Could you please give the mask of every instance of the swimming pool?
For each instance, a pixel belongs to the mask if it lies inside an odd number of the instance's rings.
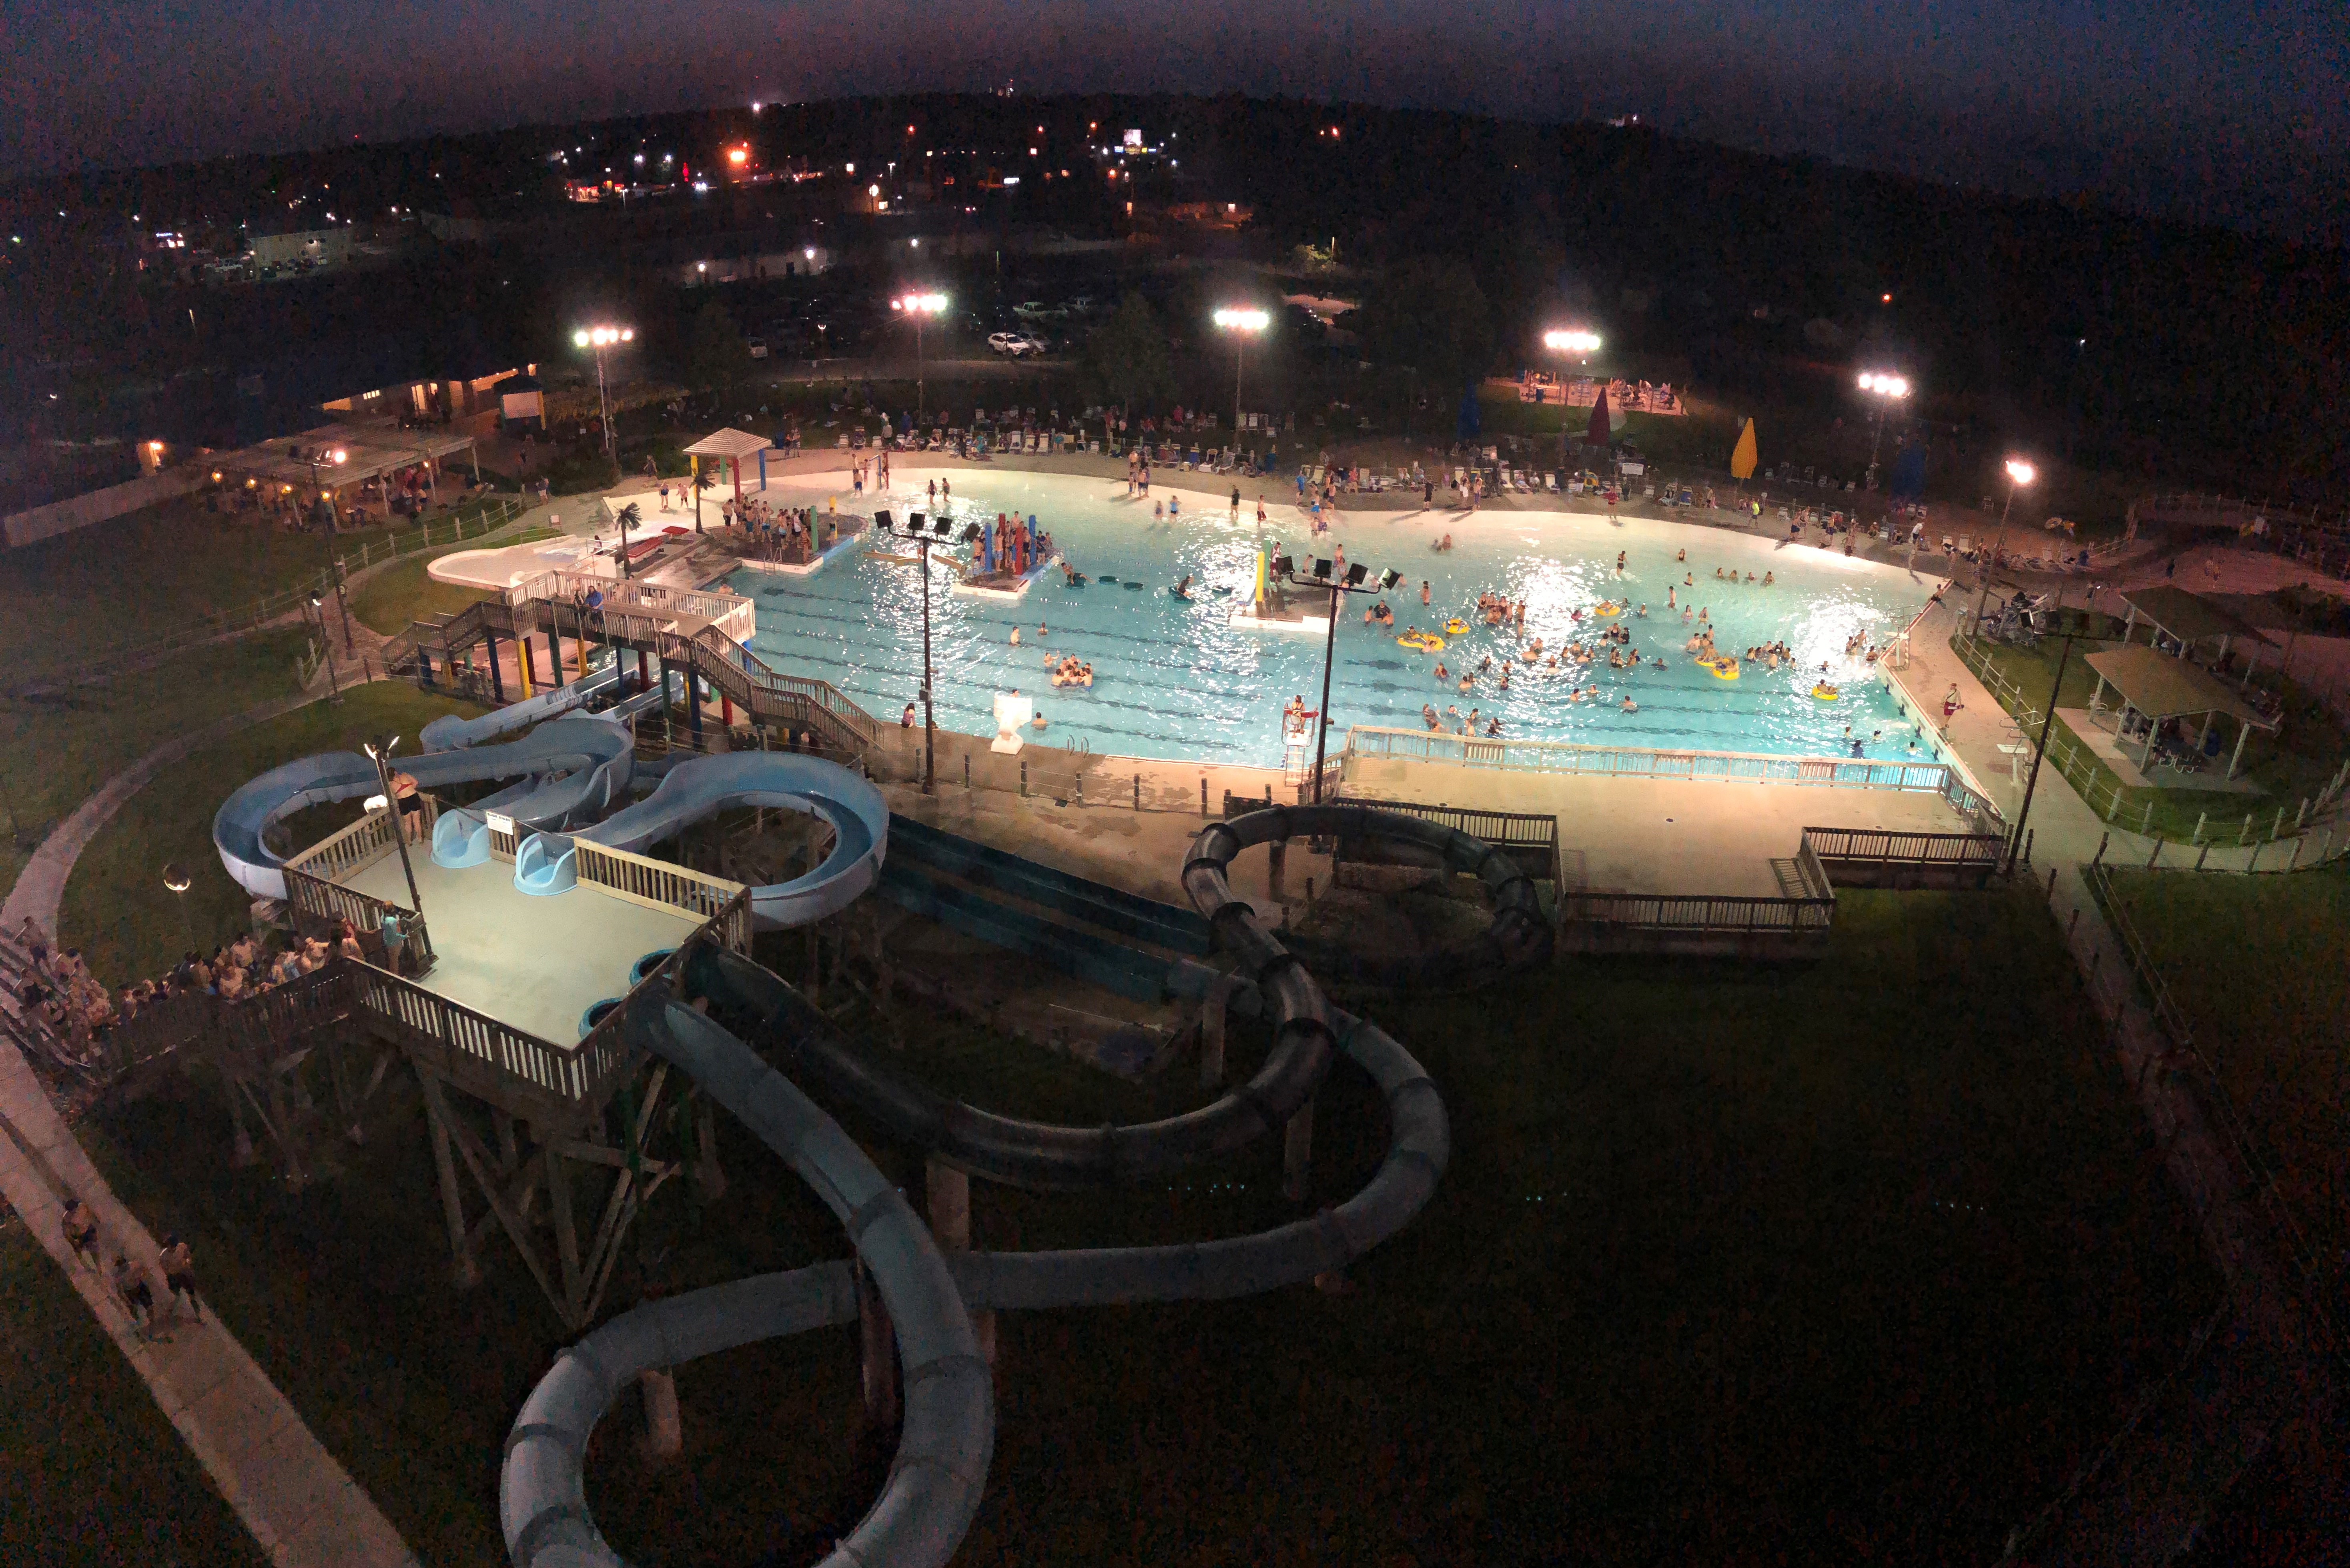
[[[1902,569],[1696,524],[1566,513],[1355,514],[1309,545],[1303,515],[1267,483],[1265,539],[1303,558],[1343,545],[1347,562],[1400,571],[1393,629],[1363,625],[1363,597],[1342,604],[1330,702],[1336,723],[1423,727],[1422,704],[1502,718],[1508,737],[1641,747],[1848,757],[1855,736],[1870,757],[1932,756],[1867,664],[1843,652],[1856,630],[1880,643],[1905,627],[1936,586]],[[938,723],[966,733],[993,733],[993,697],[1009,690],[1031,696],[1050,722],[1039,740],[1101,753],[1267,766],[1283,761],[1281,708],[1295,694],[1318,707],[1324,644],[1320,634],[1233,628],[1227,620],[1246,597],[1261,539],[1253,515],[1259,486],[1243,485],[1243,520],[1228,522],[1229,492],[1186,491],[1161,473],[1149,500],[1128,500],[1123,482],[1047,473],[900,469],[889,493],[853,503],[859,509],[927,510],[926,482],[951,478],[957,519],[1035,514],[1065,558],[1092,580],[1074,588],[1050,571],[1016,603],[950,591],[948,569],[934,564],[931,605]],[[922,655],[918,568],[852,546],[809,577],[741,567],[725,585],[756,600],[755,651],[779,670],[827,678],[887,722],[918,694]],[[1554,650],[1610,625],[1627,626],[1644,663],[1663,656],[1666,669],[1610,670],[1604,647],[1591,665],[1516,673],[1504,691],[1489,670],[1465,694],[1432,674],[1440,659],[1455,677],[1490,657],[1494,666],[1538,636]],[[1706,611],[1723,653],[1783,640],[1794,659],[1775,671],[1751,661],[1730,681],[1691,660],[1680,607]],[[852,505],[841,475],[821,475],[766,491],[775,505]],[[1484,590],[1527,601],[1525,631],[1487,630],[1472,607]],[[1456,615],[1475,628],[1432,654],[1397,645],[1406,627],[1438,628]],[[1069,653],[1094,665],[1092,688],[1053,688],[1046,662]],[[1603,597],[1647,605],[1607,621],[1590,613]],[[1843,698],[1825,702],[1810,695],[1825,661]],[[1180,521],[1153,522],[1152,501],[1180,497]],[[1178,600],[1169,589],[1189,573],[1194,597]],[[1449,530],[1456,547],[1436,553],[1431,539]],[[1572,690],[1596,686],[1596,698],[1574,702]]]

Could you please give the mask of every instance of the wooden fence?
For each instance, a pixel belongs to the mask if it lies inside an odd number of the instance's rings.
[[[708,920],[744,890],[740,883],[577,837],[572,840],[579,881],[598,887],[615,897],[657,909],[689,913]]]

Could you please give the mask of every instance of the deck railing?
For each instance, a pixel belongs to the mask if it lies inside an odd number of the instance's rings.
[[[1825,933],[1834,919],[1835,898],[1627,893],[1570,890],[1561,893],[1559,907],[1561,922],[1611,925],[1689,931],[1804,934]]]
[[[359,934],[380,934],[386,916],[393,918],[421,968],[429,968],[434,957],[426,923],[420,912],[289,867],[285,873],[288,904],[300,915],[307,915],[330,928],[347,919]]]
[[[1383,726],[1354,726],[1348,731],[1347,753],[1350,757],[1401,758],[1451,763],[1466,766],[1534,773],[1663,778],[1708,782],[1792,784],[1828,787],[1932,791],[1947,798],[1979,799],[1946,763],[1783,756],[1744,753],[1592,746],[1563,742],[1479,738]]]
[[[390,1026],[411,1049],[440,1058],[437,1064],[447,1076],[488,1069],[570,1104],[587,1099],[592,1081],[580,1053],[557,1046],[448,999],[415,982],[371,966],[360,965],[355,985],[357,1004]]]
[[[572,840],[579,882],[591,883],[615,897],[650,907],[710,919],[744,890],[740,883],[577,837]]]
[[[367,812],[359,820],[296,855],[286,862],[284,869],[334,883],[366,867],[391,850],[400,836],[396,813],[385,806]]]
[[[651,971],[579,1043],[577,1053],[586,1082],[598,1088],[630,1069],[637,1053],[623,1034],[629,1003],[639,995],[674,989],[676,970],[700,944],[712,940],[747,956],[750,949],[751,916],[748,888],[741,888],[699,929]]]
[[[1902,865],[1970,867],[1994,867],[2002,859],[2007,843],[2003,836],[1806,826],[1803,834],[1803,847],[1817,861],[1866,861]]]

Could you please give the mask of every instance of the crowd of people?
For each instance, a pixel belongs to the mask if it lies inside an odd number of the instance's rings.
[[[113,991],[93,975],[78,948],[55,949],[29,918],[16,935],[29,961],[16,980],[16,1002],[21,1015],[36,1019],[78,1049],[170,997],[198,992],[231,1002],[266,992],[324,967],[334,955],[360,960],[367,956],[356,929],[349,920],[340,921],[333,940],[299,937],[273,950],[248,933],[205,954],[192,950],[164,976],[138,980]],[[400,943],[389,930],[384,934],[388,951],[396,964]]]

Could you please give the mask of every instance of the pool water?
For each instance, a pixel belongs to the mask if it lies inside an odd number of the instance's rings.
[[[960,520],[1033,514],[1087,583],[1072,588],[1055,569],[1035,582],[1018,603],[950,591],[949,569],[934,563],[931,606],[939,724],[965,733],[992,734],[993,695],[1017,690],[1049,719],[1038,740],[1107,754],[1258,765],[1282,763],[1282,707],[1295,694],[1318,708],[1325,639],[1317,632],[1233,629],[1226,620],[1246,598],[1260,543],[1306,558],[1343,545],[1347,562],[1405,574],[1392,595],[1393,629],[1364,625],[1362,595],[1341,605],[1330,703],[1335,722],[1423,728],[1422,704],[1502,718],[1505,737],[1608,745],[1848,757],[1856,736],[1868,757],[1931,759],[1933,752],[1866,662],[1843,652],[1856,629],[1880,644],[1906,626],[1936,585],[1902,569],[1696,524],[1564,513],[1354,514],[1309,544],[1304,517],[1273,485],[1244,485],[1242,522],[1228,521],[1229,492],[1184,491],[1162,472],[1149,500],[1127,500],[1122,480],[957,469],[951,513]],[[828,679],[886,722],[918,695],[922,658],[920,569],[851,545],[810,577],[741,567],[725,586],[755,600],[757,631],[750,646],[778,670]],[[1613,624],[1628,627],[1644,669],[1610,670],[1604,646],[1587,666],[1514,672],[1507,691],[1487,671],[1463,694],[1456,678],[1489,656],[1495,666],[1538,636],[1552,651]],[[1794,655],[1775,671],[1748,661],[1737,680],[1721,680],[1683,649],[1693,625],[1665,607],[1669,587],[1683,607],[1705,608],[1724,654],[1780,639]],[[771,484],[772,504],[923,511],[930,471],[900,470],[890,493],[851,503],[846,485]],[[1487,629],[1473,607],[1482,590],[1527,601],[1525,630]],[[1436,654],[1409,650],[1395,640],[1410,625],[1434,629],[1456,615],[1475,628]],[[1069,653],[1093,664],[1091,689],[1052,687],[1047,662]],[[1648,605],[1609,621],[1589,613],[1605,597]],[[1153,523],[1152,502],[1180,497],[1180,521]],[[1822,678],[1843,689],[1839,701],[1811,697]],[[1269,514],[1263,541],[1253,516],[1260,488]],[[1169,591],[1187,573],[1194,578],[1188,602]],[[1439,554],[1430,545],[1449,530],[1456,547]],[[1715,568],[1737,569],[1737,585],[1713,580]],[[1577,703],[1571,691],[1596,685],[1597,697]],[[1437,682],[1440,659],[1455,679]]]

